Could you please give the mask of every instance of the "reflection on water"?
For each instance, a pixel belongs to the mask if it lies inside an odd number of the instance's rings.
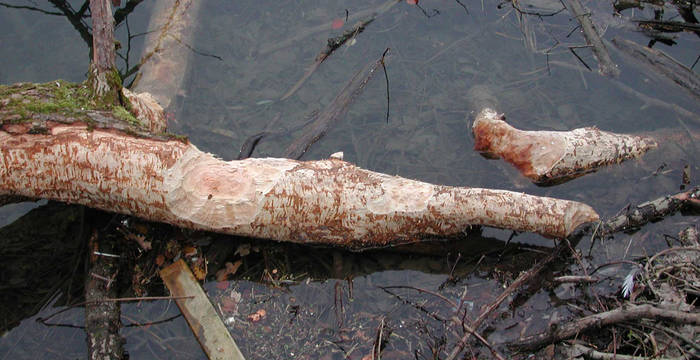
[[[401,1],[370,24],[351,46],[343,46],[327,59],[289,100],[278,100],[302,77],[326,42],[354,23],[333,31],[331,22],[379,7],[384,1],[257,1],[207,1],[202,7],[193,49],[222,58],[193,54],[186,86],[171,109],[177,113],[171,131],[188,135],[193,143],[228,160],[235,157],[246,138],[263,130],[287,131],[286,135],[261,143],[253,156],[280,156],[312,113],[330,103],[354,73],[390,48],[387,64],[391,98],[389,122],[385,118],[387,104],[385,80],[377,75],[350,107],[348,113],[303,159],[320,159],[342,150],[347,160],[365,168],[441,184],[500,188],[583,201],[607,217],[627,205],[678,191],[684,164],[697,174],[699,119],[684,117],[622,90],[620,82],[642,93],[698,113],[700,106],[682,91],[610,49],[623,74],[615,81],[588,71],[567,47],[584,44],[567,13],[542,18],[522,16],[510,6],[499,8],[492,2],[420,1],[420,8]],[[441,292],[477,310],[499,292],[500,283],[533,263],[507,270],[492,267],[474,272],[480,249],[458,249],[449,256],[412,256],[378,252],[368,256],[340,252],[345,270],[337,277],[332,250],[307,250],[282,246],[261,263],[278,263],[287,251],[316,254],[296,264],[324,268],[325,276],[290,268],[288,272],[299,276],[293,285],[275,289],[264,282],[232,281],[225,290],[209,286],[214,301],[235,291],[242,295],[238,321],[232,326],[234,337],[249,358],[293,357],[360,358],[368,353],[382,316],[395,333],[387,351],[401,359],[409,347],[429,355],[431,345],[449,351],[456,338],[434,317],[426,318],[416,304],[428,304],[438,315],[447,316],[452,308],[427,295],[404,289],[391,295],[378,286],[407,285],[435,291],[450,275],[456,252],[463,254],[457,269],[464,277]],[[473,152],[468,120],[479,109],[474,100],[477,92],[493,100],[514,126],[523,129],[568,129],[592,125],[608,131],[663,134],[660,149],[642,158],[555,187],[539,188],[524,180],[504,162],[488,160]],[[87,47],[65,17],[4,8],[0,10],[0,82],[64,80],[82,81],[87,67]],[[80,329],[45,328],[28,318],[0,341],[0,352],[12,358],[33,357],[32,349],[69,358],[82,357],[83,335]],[[165,353],[185,358],[203,357],[181,319],[148,328],[124,328],[128,348],[137,359]],[[591,261],[597,263],[651,253],[664,245],[661,233],[676,234],[684,219],[675,217],[631,235],[618,235],[614,240],[592,246]],[[125,323],[155,321],[178,313],[170,303],[123,305]],[[534,292],[512,316],[499,330],[561,305],[541,292]],[[693,34],[677,34],[679,46],[662,49],[690,65],[699,41]],[[150,6],[145,1],[128,20],[131,35],[146,32]],[[619,36],[646,43],[641,34],[609,21],[604,38]],[[245,321],[246,315],[261,308],[268,309],[268,319],[256,325]],[[512,241],[543,245],[550,242],[530,234],[518,234]],[[587,49],[575,50],[582,60],[595,69],[595,60]],[[64,315],[72,324],[82,324],[80,307]],[[484,233],[505,242],[512,233],[488,229]],[[131,60],[138,58],[142,37],[132,38]],[[116,32],[123,46],[128,41],[126,23]],[[346,281],[337,279],[354,276],[352,298]],[[566,299],[576,292],[559,288],[557,293]],[[492,340],[508,337],[505,330],[492,333]],[[591,244],[584,239],[579,248],[587,252]],[[44,334],[40,346],[33,332]]]

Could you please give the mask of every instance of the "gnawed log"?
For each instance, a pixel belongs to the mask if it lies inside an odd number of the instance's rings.
[[[113,128],[102,128],[92,120],[86,121],[76,109],[71,124],[69,115],[59,119],[41,114],[29,114],[13,123],[7,123],[0,107],[0,194],[40,197],[78,204],[190,228],[254,237],[304,243],[321,243],[362,248],[382,246],[419,240],[425,237],[459,236],[471,225],[483,225],[537,233],[550,237],[563,237],[572,233],[579,225],[598,220],[598,214],[589,206],[576,202],[500,190],[440,186],[364,170],[338,159],[302,162],[288,159],[249,159],[225,162],[199,150],[186,141],[165,138],[137,137]],[[112,112],[101,112],[99,116],[118,121]]]
[[[582,128],[564,132],[558,131],[525,131],[514,128],[505,122],[505,116],[487,107],[478,114],[472,126],[472,130],[475,137],[475,149],[490,157],[502,158],[513,165],[525,176],[535,183],[542,185],[556,184],[594,171],[603,166],[618,163],[628,159],[637,157],[658,145],[652,138],[604,132],[596,128]]]

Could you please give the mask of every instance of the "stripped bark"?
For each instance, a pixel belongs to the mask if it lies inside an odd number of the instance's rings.
[[[177,93],[181,90],[190,54],[190,45],[193,33],[193,26],[201,5],[202,1],[184,0],[158,0],[155,4],[149,26],[151,32],[147,35],[144,48],[146,49],[141,59],[140,76],[134,83],[133,89],[140,93],[146,92],[151,93],[159,104],[164,108],[168,108]]]
[[[472,126],[472,130],[475,137],[475,149],[490,157],[500,157],[513,165],[525,176],[535,183],[542,185],[549,185],[563,182],[594,171],[603,166],[618,163],[641,155],[650,149],[656,148],[657,144],[652,138],[610,133],[594,128],[581,128],[566,132],[552,131],[525,131],[514,128],[504,121],[505,116],[487,108],[478,114]]]
[[[565,237],[581,225],[598,219],[597,213],[589,206],[576,202],[498,190],[440,186],[364,170],[338,159],[303,162],[287,159],[253,159],[225,162],[199,150],[185,141],[135,137],[111,128],[104,129],[84,121],[50,120],[43,114],[34,114],[19,124],[3,122],[0,134],[0,194],[48,198],[131,215],[190,228],[254,237],[304,243],[322,243],[363,248],[415,241],[427,237],[461,236],[470,225],[483,225],[538,233],[550,237]],[[110,113],[99,113],[108,118]]]
[[[95,252],[114,254],[116,247],[116,241],[100,235],[94,231],[89,243],[89,259],[90,265],[85,284],[85,320],[89,359],[122,359],[124,354],[123,340],[119,333],[121,327],[120,314],[120,303],[104,300],[117,297],[117,283],[116,279],[119,267],[118,259],[112,257],[95,255]]]
[[[598,61],[599,64],[598,69],[601,74],[608,76],[615,77],[619,75],[620,71],[611,59],[607,50],[591,20],[589,11],[583,7],[579,0],[563,0],[563,2],[573,17],[575,17],[581,26],[583,34],[587,42],[592,48],[593,53]]]
[[[165,133],[167,126],[167,120],[164,111],[151,94],[146,92],[137,94],[132,92],[125,88],[121,89],[123,97],[129,100],[131,107],[130,111],[141,123],[146,130],[153,134]]]

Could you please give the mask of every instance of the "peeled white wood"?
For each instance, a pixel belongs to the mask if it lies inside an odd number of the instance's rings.
[[[524,131],[515,128],[505,122],[505,116],[489,108],[485,108],[477,116],[472,126],[472,130],[475,137],[475,149],[489,156],[502,158],[517,168],[521,173],[532,181],[539,184],[548,184],[560,182],[592,172],[603,166],[618,163],[628,159],[639,157],[647,151],[658,146],[653,138],[605,132],[593,127],[582,128],[569,131]]]
[[[85,125],[52,123],[44,134],[22,133],[22,125],[12,125],[12,133],[0,130],[0,193],[70,202],[190,228],[246,236],[304,243],[322,243],[356,247],[374,247],[419,240],[425,237],[459,236],[472,225],[483,225],[537,233],[550,237],[565,237],[581,224],[598,220],[598,214],[589,206],[576,202],[501,190],[441,186],[365,170],[339,159],[309,161],[269,158],[225,162],[197,149],[194,145],[175,140],[166,141],[133,137],[115,130],[89,129]]]

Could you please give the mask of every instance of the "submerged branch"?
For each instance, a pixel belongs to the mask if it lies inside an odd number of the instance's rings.
[[[599,63],[599,72],[604,75],[614,77],[618,76],[620,71],[611,59],[607,50],[592,22],[590,18],[590,14],[582,5],[578,0],[562,0],[566,7],[577,20],[580,23],[583,34],[588,44],[591,45],[594,54]]]
[[[333,124],[347,112],[349,106],[362,92],[369,81],[371,80],[379,66],[383,65],[384,57],[380,59],[372,62],[365,66],[362,70],[358,71],[331,103],[321,112],[316,115],[310,124],[303,130],[303,134],[292,143],[287,149],[284,156],[291,159],[300,159],[310,146],[324,136]]]

